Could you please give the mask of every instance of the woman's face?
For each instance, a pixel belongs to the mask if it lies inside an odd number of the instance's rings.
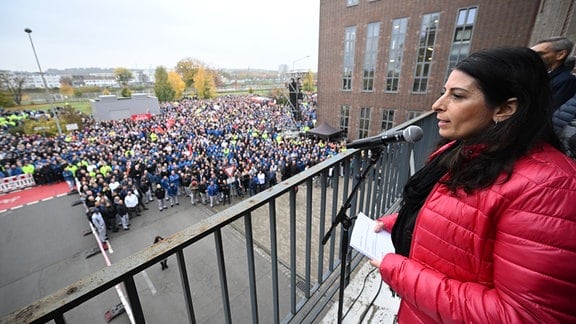
[[[460,140],[469,138],[478,134],[488,127],[493,121],[495,110],[489,108],[486,103],[483,95],[474,78],[461,71],[454,70],[450,75],[443,89],[443,93],[431,107],[437,114],[438,123],[440,136],[452,140]]]

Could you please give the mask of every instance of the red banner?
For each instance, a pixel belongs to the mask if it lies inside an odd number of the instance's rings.
[[[151,119],[152,115],[149,113],[145,113],[147,114],[137,114],[131,115],[131,119],[134,121],[149,120]]]

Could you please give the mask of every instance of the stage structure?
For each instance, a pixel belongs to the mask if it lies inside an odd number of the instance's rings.
[[[303,95],[301,91],[302,83],[303,78],[306,76],[307,72],[290,72],[288,74],[290,78],[289,82],[287,83],[287,87],[289,91],[289,101],[290,109],[295,120],[299,121],[302,119],[299,101],[303,99]]]

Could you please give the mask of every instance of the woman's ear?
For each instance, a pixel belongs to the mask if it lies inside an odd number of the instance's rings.
[[[496,109],[493,116],[493,122],[498,123],[506,120],[516,113],[517,107],[517,98],[510,98]]]

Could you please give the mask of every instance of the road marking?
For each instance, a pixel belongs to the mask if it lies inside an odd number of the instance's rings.
[[[157,291],[154,286],[146,271],[144,270],[143,269],[142,274],[150,289],[153,295],[154,295],[158,292]]]
[[[0,204],[6,204],[14,202],[18,200],[19,198],[20,200],[20,196],[14,196],[16,197],[8,198],[0,200]]]

